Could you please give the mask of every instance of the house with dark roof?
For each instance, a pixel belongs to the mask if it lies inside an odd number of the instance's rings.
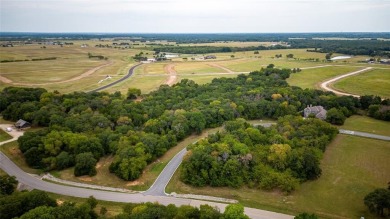
[[[18,129],[21,129],[31,127],[31,123],[28,122],[24,120],[20,119],[15,123],[15,127]]]
[[[207,55],[209,56],[205,56],[204,59],[216,59],[216,56],[214,55]]]
[[[304,117],[307,118],[311,115],[313,115],[317,118],[324,120],[326,119],[326,117],[327,111],[321,106],[315,106],[309,105],[311,106],[307,106],[304,110]]]

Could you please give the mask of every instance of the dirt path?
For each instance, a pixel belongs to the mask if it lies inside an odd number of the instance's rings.
[[[219,68],[226,71],[228,73],[235,73],[233,71],[216,63],[208,63],[208,65],[214,67]]]
[[[111,61],[109,62],[91,69],[85,72],[80,75],[73,78],[67,80],[51,82],[43,83],[13,83],[12,80],[2,76],[0,76],[0,80],[5,83],[11,83],[14,85],[19,85],[34,86],[45,85],[63,83],[70,82],[79,80],[88,76],[103,68],[113,64],[113,62]]]
[[[352,72],[342,75],[336,77],[321,83],[320,87],[325,90],[333,92],[339,95],[349,96],[360,97],[359,95],[355,95],[348,93],[338,91],[333,89],[334,88],[329,87],[330,84],[336,82],[336,81],[341,79],[347,77],[354,75],[359,74],[361,73],[372,69],[372,67],[366,67],[366,68],[356,71]]]
[[[166,71],[169,75],[169,77],[165,83],[166,84],[170,86],[171,86],[176,82],[177,78],[177,73],[174,68],[175,67],[174,64],[168,64],[168,65],[164,67],[165,73]]]

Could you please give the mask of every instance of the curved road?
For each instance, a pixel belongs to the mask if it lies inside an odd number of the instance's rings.
[[[104,86],[97,88],[88,92],[89,93],[93,92],[97,92],[105,89],[112,86],[117,84],[125,80],[131,76],[132,76],[133,73],[135,68],[143,64],[141,63],[140,63],[136,65],[131,67],[128,72],[129,73],[120,79]]]
[[[360,97],[359,95],[355,95],[348,93],[338,91],[331,88],[328,86],[332,83],[343,78],[358,74],[372,69],[372,67],[368,67],[357,71],[352,72],[342,75],[339,76],[331,79],[324,82],[320,85],[322,89],[333,92],[339,95],[350,96],[356,97]]]

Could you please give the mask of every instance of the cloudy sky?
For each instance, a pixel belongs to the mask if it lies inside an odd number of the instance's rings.
[[[253,32],[257,33],[268,32],[390,32],[390,0],[0,0],[0,32],[109,32],[132,33],[216,33]]]

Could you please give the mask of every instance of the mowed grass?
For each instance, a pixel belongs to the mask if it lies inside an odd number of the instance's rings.
[[[6,141],[7,140],[12,139],[12,136],[10,135],[5,131],[1,129],[0,130],[0,142]]]
[[[339,128],[350,130],[365,132],[381,135],[390,136],[390,122],[379,120],[364,116],[353,115],[347,119],[346,120],[344,124],[345,125],[340,126]]]
[[[304,89],[309,88],[314,89],[318,89],[320,88],[319,84],[321,82],[334,77],[340,75],[355,71],[360,69],[360,67],[342,66],[331,66],[327,67],[317,68],[303,70],[300,72],[291,74],[287,81],[291,86],[296,86],[300,87]]]
[[[179,62],[172,63],[175,67],[174,66],[175,71],[179,74],[199,73],[216,73],[225,72],[225,70],[209,65],[209,63],[208,62],[194,61],[190,61],[188,62],[183,62],[179,63]]]
[[[363,202],[364,196],[376,188],[385,188],[390,177],[390,142],[344,135],[338,135],[334,141],[329,145],[325,153],[321,165],[322,171],[322,176],[317,180],[303,183],[296,191],[289,195],[284,195],[276,191],[272,192],[268,192],[244,187],[239,189],[227,188],[218,188],[210,187],[198,188],[187,185],[180,181],[178,172],[176,172],[167,188],[167,192],[199,194],[229,198],[238,200],[246,206],[296,215],[302,212],[312,212],[317,214],[323,218],[359,218],[364,215],[367,218],[375,218],[375,216],[369,213]]]
[[[332,86],[333,87],[338,90],[349,93],[360,95],[377,95],[383,98],[390,98],[390,69],[373,69],[375,70],[365,72],[360,74],[345,78],[335,82]]]

